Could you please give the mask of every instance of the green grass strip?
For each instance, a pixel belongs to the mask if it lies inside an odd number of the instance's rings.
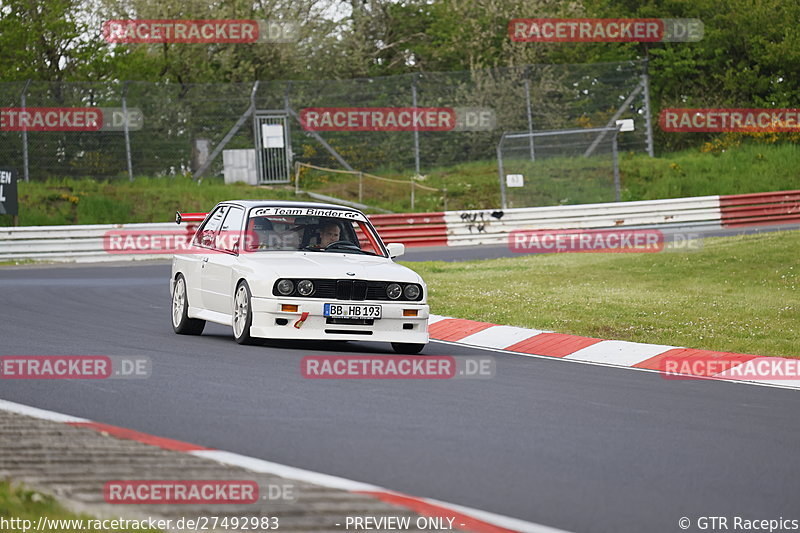
[[[429,302],[433,313],[475,320],[601,338],[761,355],[800,357],[800,230],[706,239],[699,251],[631,254],[589,253],[537,254],[510,258],[462,262],[409,262],[404,264],[422,275],[429,287]]]

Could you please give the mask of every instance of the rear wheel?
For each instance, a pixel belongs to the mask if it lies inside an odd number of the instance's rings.
[[[189,335],[201,335],[207,321],[188,317],[188,308],[189,308],[185,278],[180,273],[175,281],[172,297],[172,324],[174,332],[178,334]]]
[[[420,353],[424,348],[426,344],[403,343],[399,343],[393,342],[391,344],[395,352],[402,354],[413,355]]]
[[[252,324],[251,292],[246,281],[241,281],[237,287],[234,298],[233,321],[233,326],[234,336],[237,343],[245,345],[256,344],[257,340],[250,336],[250,328]]]

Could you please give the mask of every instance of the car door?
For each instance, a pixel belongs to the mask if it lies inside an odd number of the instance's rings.
[[[217,206],[193,236],[190,249],[185,253],[181,255],[182,270],[186,279],[188,299],[193,309],[204,309],[202,288],[203,267],[213,249],[211,244],[229,206]]]
[[[232,310],[233,284],[233,266],[237,259],[236,249],[239,245],[244,217],[244,209],[237,206],[229,206],[224,218],[214,238],[214,253],[208,254],[208,260],[204,262],[202,279],[203,287],[203,299],[205,308],[218,313],[231,314]]]
[[[195,235],[192,243],[195,249],[192,257],[196,263],[196,269],[197,275],[193,281],[189,283],[190,296],[196,289],[198,297],[194,301],[199,303],[194,305],[208,310],[208,299],[205,293],[208,284],[205,280],[206,272],[205,268],[211,256],[216,253],[214,246],[219,230],[230,206],[226,205],[222,205],[217,207],[207,219]]]

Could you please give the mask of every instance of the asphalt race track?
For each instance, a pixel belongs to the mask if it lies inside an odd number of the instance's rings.
[[[305,380],[300,374],[300,361],[305,355],[341,353],[391,353],[389,347],[372,343],[275,343],[251,348],[235,344],[230,328],[209,324],[201,337],[175,336],[169,323],[168,263],[109,266],[16,267],[0,269],[0,355],[142,355],[153,360],[152,377],[142,380],[0,380],[0,398],[146,432],[369,483],[419,496],[425,496],[571,531],[590,532],[674,532],[681,517],[722,516],[755,519],[800,518],[800,453],[800,395],[797,391],[724,382],[665,380],[654,373],[503,354],[434,342],[423,353],[430,355],[492,355],[496,361],[496,377],[483,380]]]

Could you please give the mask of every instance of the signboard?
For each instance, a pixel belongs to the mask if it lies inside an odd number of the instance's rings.
[[[9,168],[0,168],[0,214],[18,215],[17,180],[16,170]]]
[[[616,120],[615,123],[619,128],[620,133],[621,132],[634,131],[635,128],[633,119],[625,119],[621,120]]]
[[[279,124],[262,124],[262,130],[263,148],[284,148],[284,135],[283,126]]]
[[[524,187],[524,178],[522,174],[507,174],[506,177],[506,183],[507,187]]]

